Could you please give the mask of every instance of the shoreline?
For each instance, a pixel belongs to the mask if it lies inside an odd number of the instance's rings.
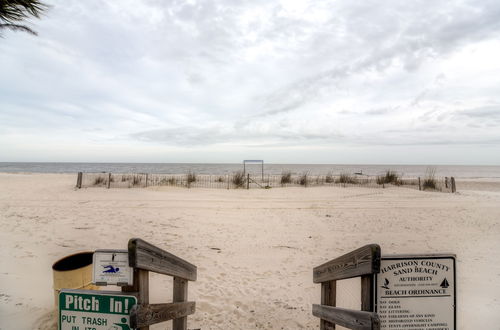
[[[372,164],[274,164],[264,163],[264,175],[279,175],[284,171],[289,171],[297,175],[307,173],[314,175],[325,175],[330,172],[338,175],[342,173],[353,174],[359,172],[373,176],[380,175],[388,171],[393,171],[404,177],[423,177],[428,169],[435,168],[437,176],[445,176],[459,178],[500,178],[500,166],[496,165],[403,165],[384,164],[382,165]],[[79,172],[92,173],[110,172],[115,173],[127,173],[172,174],[185,174],[190,171],[199,174],[225,175],[234,173],[243,170],[243,163],[228,163],[222,164],[212,163],[208,164],[186,163],[180,164],[160,163],[33,163],[0,163],[0,172],[9,173],[75,173]],[[256,173],[261,173],[261,165],[246,165],[247,172]]]

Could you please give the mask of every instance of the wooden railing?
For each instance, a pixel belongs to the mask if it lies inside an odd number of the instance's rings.
[[[374,275],[380,272],[380,265],[381,251],[379,246],[375,244],[370,244],[321,265],[313,269],[313,283],[321,283],[321,305],[314,304],[312,310],[313,315],[320,318],[320,330],[331,330],[335,329],[335,324],[351,329],[362,330],[378,330],[380,327],[379,317],[374,311]],[[361,311],[347,309],[336,307],[336,281],[361,276]]]
[[[197,267],[182,259],[153,245],[138,238],[130,239],[128,244],[129,262],[130,267],[133,267],[134,275],[134,282],[132,286],[123,287],[122,292],[137,293],[138,304],[133,307],[130,317],[131,328],[138,328],[142,330],[148,330],[150,325],[166,321],[173,320],[172,330],[187,330],[187,316],[195,313],[195,302],[191,302],[187,301],[188,295],[188,281],[195,281],[197,277]],[[173,303],[149,304],[149,271],[166,275],[173,276]]]

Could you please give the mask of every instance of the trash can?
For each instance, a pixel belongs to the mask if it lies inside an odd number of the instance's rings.
[[[54,263],[52,267],[53,271],[53,283],[55,303],[56,310],[59,308],[59,293],[61,289],[74,289],[93,290],[97,290],[100,288],[92,284],[92,274],[93,252],[80,252],[63,258]]]

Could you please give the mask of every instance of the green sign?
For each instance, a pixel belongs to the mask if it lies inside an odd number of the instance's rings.
[[[111,292],[106,293],[97,291],[80,291],[62,290],[59,295],[59,330],[130,330],[130,312],[132,308],[137,302],[137,297],[118,294]]]

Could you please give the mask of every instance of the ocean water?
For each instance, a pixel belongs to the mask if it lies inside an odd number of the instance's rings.
[[[207,164],[195,163],[68,163],[64,162],[52,163],[0,162],[0,172],[17,173],[73,173],[80,172],[97,173],[101,172],[122,173],[136,173],[181,174],[192,172],[198,174],[224,175],[243,170],[243,164],[219,164],[211,163]],[[500,178],[500,166],[444,165],[365,165],[343,164],[264,164],[264,174],[278,175],[285,171],[290,171],[294,174],[307,173],[311,175],[324,175],[328,173],[336,174],[345,173],[362,173],[368,175],[378,175],[388,170],[393,170],[404,176],[411,177],[423,176],[429,168],[435,169],[437,176],[453,176],[459,178]],[[255,174],[261,174],[261,164],[246,164],[246,171]]]

